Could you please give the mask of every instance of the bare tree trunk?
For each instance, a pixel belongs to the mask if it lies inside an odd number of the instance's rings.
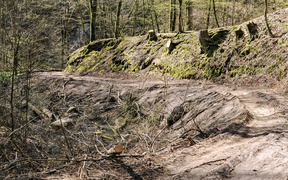
[[[233,0],[232,14],[231,19],[231,25],[233,26],[234,25],[234,21],[235,11],[236,0]]]
[[[159,32],[160,34],[160,27],[158,19],[158,15],[155,9],[155,7],[154,0],[151,0],[151,13],[152,19],[154,17],[155,22],[158,34]]]
[[[175,31],[176,23],[176,0],[171,0],[170,3],[170,30],[171,32]]]
[[[143,8],[143,29],[144,27],[143,31],[146,32],[146,13],[145,0],[143,0],[142,6]]]
[[[154,15],[157,29],[157,32],[160,33],[160,27],[158,19],[158,15],[155,9],[154,10]]]
[[[137,0],[135,0],[135,7],[133,19],[133,25],[132,36],[136,35],[135,34],[135,31],[137,27],[138,17],[139,3],[139,1]]]
[[[228,2],[228,0],[225,1],[227,2],[223,3],[222,7],[223,5],[222,9],[223,7],[222,20],[222,26],[226,26],[227,25],[226,21],[227,17],[226,19],[227,13],[227,7],[226,6]]]
[[[90,42],[95,41],[96,39],[96,20],[97,4],[97,0],[89,0],[90,16]]]
[[[186,6],[187,12],[187,17],[188,15],[187,20],[188,18],[187,24],[187,28],[188,30],[192,30],[193,28],[193,5],[191,0],[189,1],[188,1]]]
[[[179,0],[179,31],[180,33],[184,31],[183,24],[184,24],[183,21],[182,13],[183,9],[183,0]]]
[[[207,0],[208,2],[207,16],[206,27],[207,30],[209,27],[210,21],[210,17],[211,5],[211,1],[213,0]]]
[[[216,24],[218,28],[220,27],[218,22],[216,10],[215,0],[212,0],[213,4],[213,11]]]
[[[122,5],[122,0],[119,0],[118,3],[117,9],[117,13],[115,27],[114,33],[115,33],[114,37],[117,38],[120,36],[119,26],[120,24],[120,17]]]
[[[66,57],[65,59],[66,50],[67,50],[69,45],[68,44],[68,23],[69,19],[68,21],[69,13],[69,5],[68,8],[65,4],[63,11],[64,11],[64,14],[61,19],[62,26],[61,35],[61,65],[62,69],[64,67],[65,61]]]
[[[269,25],[268,20],[267,14],[268,12],[268,0],[265,0],[265,11],[264,12],[266,27],[268,31],[270,37],[274,37],[274,36]]]

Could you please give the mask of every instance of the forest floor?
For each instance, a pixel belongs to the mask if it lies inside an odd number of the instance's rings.
[[[275,85],[268,88],[264,85],[251,87],[245,86],[219,85],[208,81],[180,80],[154,74],[128,75],[123,74],[109,77],[81,76],[64,72],[42,72],[34,74],[32,81],[32,88],[31,92],[34,98],[38,96],[38,102],[32,102],[36,107],[49,109],[57,117],[71,107],[76,107],[78,115],[73,124],[64,128],[67,135],[60,129],[50,127],[51,122],[40,118],[31,124],[30,150],[28,156],[35,156],[35,162],[43,165],[36,170],[31,170],[26,175],[20,174],[15,176],[6,174],[6,178],[23,179],[27,178],[42,179],[238,179],[288,179],[288,122],[287,118],[288,108],[288,99],[283,86]],[[122,154],[113,156],[107,155],[106,149],[120,142],[125,147]],[[37,162],[37,159],[50,159],[51,163],[44,163],[44,160]],[[63,136],[67,136],[69,143],[65,143]],[[67,160],[73,150],[73,159]],[[266,82],[272,85],[276,82]],[[59,159],[54,163],[53,158]]]

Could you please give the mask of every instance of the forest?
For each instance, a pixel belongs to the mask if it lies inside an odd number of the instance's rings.
[[[122,0],[118,1],[114,0],[73,0],[53,1],[43,0],[39,1],[33,0],[21,0],[17,1],[1,0],[1,9],[0,14],[1,26],[0,31],[1,37],[0,41],[1,51],[1,70],[7,71],[13,67],[13,60],[20,71],[39,69],[60,69],[64,67],[67,56],[76,49],[86,44],[91,40],[101,39],[114,37],[137,36],[145,34],[149,30],[154,30],[159,33],[171,32],[192,31],[209,28],[228,26],[232,26],[249,20],[264,14],[265,1],[259,0],[209,0],[205,1],[199,0],[172,1],[158,0]],[[274,0],[269,3],[269,9],[271,12],[285,7],[287,2],[283,0]]]

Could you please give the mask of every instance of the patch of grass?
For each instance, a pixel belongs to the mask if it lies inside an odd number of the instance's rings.
[[[0,71],[0,85],[3,87],[7,86],[9,84],[11,75],[12,75],[12,72],[10,72]]]

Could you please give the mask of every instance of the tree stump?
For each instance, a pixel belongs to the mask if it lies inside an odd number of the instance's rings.
[[[244,37],[244,33],[240,27],[239,29],[235,31],[236,38],[236,42],[237,41],[242,38]]]
[[[209,42],[210,38],[208,32],[208,30],[206,29],[204,30],[200,30],[199,36],[199,40],[201,47],[201,54],[206,53],[208,52]]]
[[[149,30],[148,33],[147,39],[150,41],[157,41],[158,39],[156,34],[154,30]]]
[[[168,54],[170,54],[176,47],[178,45],[183,41],[181,40],[173,41],[170,39],[169,39],[166,44],[166,46],[168,49]]]
[[[255,22],[251,22],[247,24],[247,28],[250,35],[250,37],[251,41],[256,40],[254,39],[258,38],[258,31],[257,24],[253,23]]]
[[[166,44],[166,46],[168,49],[168,54],[170,54],[173,50],[175,48],[174,44],[173,44],[171,39],[169,39]]]

